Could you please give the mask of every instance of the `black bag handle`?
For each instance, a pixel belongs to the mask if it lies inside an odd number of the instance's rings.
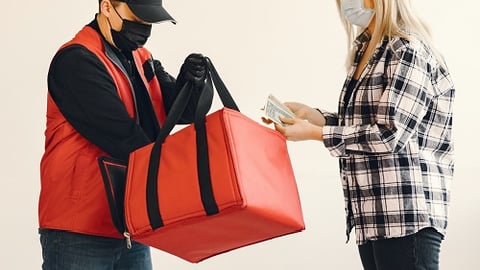
[[[202,201],[205,211],[209,216],[218,213],[218,207],[214,198],[210,175],[207,140],[205,122],[205,118],[212,105],[214,92],[214,85],[221,100],[224,107],[239,111],[238,107],[219,75],[210,59],[206,56],[204,59],[206,67],[206,81],[199,98],[196,110],[194,123],[196,132],[197,160],[198,175]],[[186,108],[192,93],[195,89],[191,82],[187,82],[180,91],[155,142],[151,152],[148,170],[146,194],[147,202],[147,211],[152,229],[156,229],[164,226],[160,211],[158,195],[158,185],[157,178],[159,170],[162,145],[166,138],[170,133],[182,115]]]

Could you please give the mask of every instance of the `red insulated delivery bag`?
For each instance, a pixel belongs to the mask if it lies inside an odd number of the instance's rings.
[[[156,142],[132,152],[127,165],[118,164],[107,158],[102,158],[100,163],[115,225],[128,238],[169,253],[191,262],[198,262],[210,257],[244,246],[304,230],[305,226],[294,174],[287,149],[285,138],[276,131],[261,125],[240,113],[233,99],[218,75],[210,60],[206,58],[208,68],[206,85],[199,100],[194,123],[174,133],[169,134],[188,103],[192,87],[184,87],[174,104]],[[207,115],[212,102],[214,89],[212,80],[225,108]],[[126,182],[119,177],[126,170]]]

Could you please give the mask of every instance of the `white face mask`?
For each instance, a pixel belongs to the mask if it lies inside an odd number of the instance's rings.
[[[375,11],[376,10],[364,8],[363,0],[341,0],[341,9],[344,16],[346,20],[352,24],[360,27],[365,28],[369,25],[374,15]]]

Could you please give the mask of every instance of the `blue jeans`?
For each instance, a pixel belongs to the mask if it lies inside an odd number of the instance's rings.
[[[54,230],[46,230],[40,229],[40,240],[42,248],[43,263],[42,270],[136,270],[152,270],[152,265],[149,247],[132,241],[132,249],[127,249],[125,240],[119,239],[101,237],[79,234],[64,231]]]
[[[427,228],[421,230],[415,234],[404,237],[372,241],[358,247],[362,263],[365,270],[439,270],[439,256],[441,243],[443,239],[443,235],[439,233],[433,228]]]

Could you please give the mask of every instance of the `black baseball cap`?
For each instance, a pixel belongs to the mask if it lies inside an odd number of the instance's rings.
[[[163,8],[162,4],[162,0],[119,0],[117,1],[125,2],[134,14],[141,19],[146,22],[153,23],[165,21],[170,21],[175,24],[177,23],[170,14]]]

